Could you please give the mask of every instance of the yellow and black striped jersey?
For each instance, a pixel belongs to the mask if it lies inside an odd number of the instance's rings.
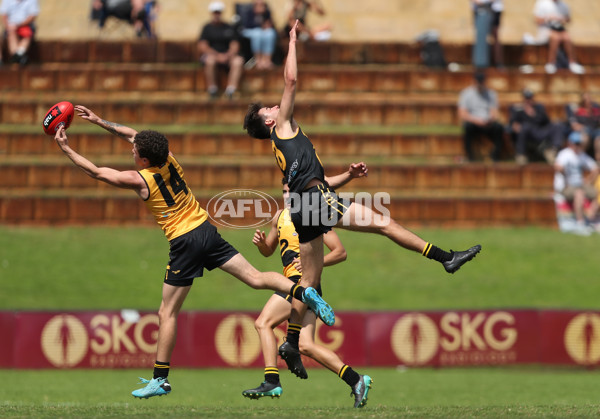
[[[299,247],[299,239],[293,223],[290,216],[289,210],[285,207],[281,212],[277,221],[277,231],[281,255],[281,258],[284,268],[283,274],[288,278],[296,275],[302,275],[294,266],[292,262],[295,258],[299,257],[300,250]]]
[[[166,163],[160,167],[155,166],[144,169],[139,172],[149,188],[149,196],[145,201],[146,205],[153,215],[169,241],[194,229],[207,220],[207,213],[200,205],[191,191],[186,184],[182,168],[173,156],[169,155]]]

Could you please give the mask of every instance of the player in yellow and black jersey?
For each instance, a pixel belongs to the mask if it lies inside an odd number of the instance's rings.
[[[298,22],[290,30],[289,45],[284,70],[284,89],[279,106],[266,107],[259,103],[250,104],[244,120],[244,127],[250,136],[259,139],[270,139],[277,163],[290,185],[290,190],[296,194],[296,202],[291,204],[293,222],[299,235],[300,251],[304,269],[303,282],[314,287],[319,286],[323,264],[323,235],[333,227],[350,229],[354,231],[376,233],[386,236],[398,245],[441,263],[448,273],[454,273],[481,251],[481,245],[476,245],[464,251],[446,251],[430,243],[403,227],[388,216],[376,213],[371,207],[355,202],[348,202],[340,198],[324,179],[321,163],[313,146],[301,129],[294,116],[294,110],[298,76],[296,49],[296,34]],[[300,304],[292,302],[291,322],[299,324],[306,309]],[[318,204],[314,205],[305,204],[310,202]]]
[[[265,366],[263,383],[256,388],[243,391],[243,396],[254,399],[267,396],[279,397],[283,392],[279,377],[279,371],[277,365],[277,338],[274,332],[276,327],[289,318],[291,311],[291,296],[276,292],[267,302],[256,321],[255,326],[260,338]],[[284,275],[293,280],[302,283],[302,265],[299,256],[299,238],[290,217],[289,209],[286,205],[289,197],[289,188],[285,177],[283,183],[283,191],[284,209],[279,211],[273,219],[268,235],[259,229],[254,233],[253,242],[264,257],[271,256],[279,245]],[[309,309],[303,319],[303,324],[289,325],[287,341],[281,346],[284,347],[294,340],[298,343],[301,353],[312,358],[336,374],[351,387],[352,392],[356,395],[355,386],[365,384],[365,377],[367,386],[364,392],[358,392],[360,396],[355,401],[355,407],[362,407],[366,404],[368,392],[372,381],[369,376],[361,376],[342,361],[335,352],[315,342],[316,316]],[[323,235],[324,244],[330,249],[324,256],[324,266],[329,266],[342,262],[346,259],[346,251],[336,232],[332,230]],[[303,379],[309,378],[298,353],[288,357],[288,351],[280,350],[280,354],[293,374]],[[332,179],[348,179],[347,174]],[[353,173],[351,167],[348,173]],[[360,176],[361,170],[356,177]]]
[[[220,268],[255,289],[270,289],[291,295],[311,307],[326,324],[331,325],[335,319],[333,311],[315,289],[302,287],[280,274],[273,272],[259,272],[235,249],[219,235],[216,228],[207,221],[207,214],[199,204],[186,182],[183,169],[170,152],[167,137],[153,130],[137,131],[131,128],[103,120],[84,106],[78,105],[74,107],[80,117],[99,126],[131,143],[133,160],[139,170],[120,171],[107,167],[98,167],[70,147],[64,127],[58,130],[55,139],[60,148],[75,164],[91,177],[117,187],[132,190],[142,199],[163,230],[170,244],[169,261],[163,283],[162,300],[159,312],[159,330],[154,375],[151,380],[141,379],[146,386],[131,393],[136,398],[146,398],[170,393],[171,386],[167,378],[170,367],[170,360],[175,344],[178,314],[195,278],[203,276],[204,269]]]

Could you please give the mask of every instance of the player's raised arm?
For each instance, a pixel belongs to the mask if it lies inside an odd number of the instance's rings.
[[[101,127],[113,134],[131,143],[133,143],[137,131],[132,128],[102,119],[89,109],[81,105],[76,105],[75,110],[82,119],[84,119]]]
[[[293,112],[295,99],[297,79],[296,34],[299,21],[297,19],[289,33],[289,48],[284,70],[284,90],[281,101],[278,115],[276,121],[276,128],[279,135],[285,137],[293,135],[297,128],[295,121],[293,119]]]
[[[125,189],[131,189],[136,191],[142,198],[147,198],[142,195],[143,191],[147,192],[147,188],[143,179],[138,172],[132,170],[128,171],[120,171],[107,167],[98,167],[90,161],[73,150],[69,145],[65,129],[61,126],[56,132],[55,139],[58,145],[65,154],[77,166],[81,169],[89,176],[93,178],[107,183],[114,186]]]

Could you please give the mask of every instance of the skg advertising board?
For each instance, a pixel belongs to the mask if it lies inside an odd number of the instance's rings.
[[[347,364],[355,366],[385,366],[434,367],[525,364],[530,363],[595,366],[600,363],[600,312],[544,310],[486,310],[481,311],[409,312],[337,312],[335,325],[330,328],[318,321],[316,332],[316,341],[336,352]],[[0,312],[0,367],[11,368],[132,368],[149,367],[153,364],[158,336],[158,317],[156,313],[125,310],[89,312]],[[173,365],[189,367],[262,367],[262,356],[258,336],[254,327],[258,312],[182,312],[179,317],[177,342],[172,361]],[[278,340],[282,343],[285,332],[285,324],[275,329]],[[318,367],[318,363],[304,358],[307,367]]]

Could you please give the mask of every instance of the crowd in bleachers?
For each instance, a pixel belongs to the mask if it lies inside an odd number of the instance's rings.
[[[514,160],[519,165],[542,161],[555,166],[557,177],[564,176],[569,169],[562,166],[559,156],[563,150],[574,149],[582,156],[578,165],[587,172],[583,179],[588,186],[597,182],[597,165],[600,160],[600,107],[590,92],[581,92],[581,99],[577,103],[565,102],[563,117],[555,121],[549,116],[544,102],[536,99],[539,91],[529,87],[522,91],[522,101],[512,103],[504,115],[500,110],[498,94],[485,85],[486,71],[507,71],[501,33],[504,4],[503,0],[471,0],[474,35],[471,68],[475,69],[473,85],[465,87],[458,100],[458,112],[463,128],[465,161],[479,160],[474,150],[477,143],[487,137],[493,144],[489,159],[496,161]],[[332,27],[328,24],[310,25],[310,13],[325,15],[325,9],[318,0],[288,0],[286,18],[281,22],[275,21],[270,6],[281,6],[264,0],[249,0],[232,5],[236,9],[227,11],[235,17],[232,21],[222,19],[227,6],[222,1],[211,1],[206,5],[212,20],[201,24],[197,44],[198,59],[204,71],[208,96],[214,100],[220,93],[230,101],[238,96],[243,71],[268,71],[283,62],[289,27],[297,19],[301,22],[298,35],[299,41],[325,41],[330,39]],[[536,34],[525,34],[522,41],[526,44],[547,45],[547,56],[543,71],[551,77],[560,70],[579,75],[594,70],[581,66],[576,59],[576,51],[569,34],[571,19],[567,3],[562,0],[536,0],[534,10],[525,11],[533,16],[538,30]],[[34,37],[36,28],[35,21],[39,11],[38,0],[0,0],[0,14],[2,18],[2,47],[0,51],[0,65],[12,63],[22,66],[28,64],[28,50]],[[134,27],[137,37],[155,39],[159,36],[155,25],[159,8],[157,0],[89,0],[93,18],[101,28],[109,18],[119,19]],[[590,195],[591,189],[582,184],[585,194],[586,208],[592,208],[587,220],[595,219],[594,207],[588,204],[598,199]],[[228,71],[226,84],[219,86],[219,71]],[[566,186],[555,192],[572,202],[574,198],[572,193],[562,194]],[[435,66],[445,65],[442,50],[438,50],[441,58]],[[531,72],[527,63],[520,63],[522,72]]]
[[[522,90],[523,99],[521,103],[512,104],[509,109],[508,122],[504,128],[500,122],[497,94],[485,85],[485,73],[477,70],[473,85],[465,88],[459,97],[458,110],[463,126],[463,135],[465,155],[468,160],[473,160],[473,142],[485,136],[494,143],[490,158],[494,161],[500,161],[504,135],[508,133],[511,150],[517,163],[522,165],[534,160],[543,160],[554,166],[555,174],[554,186],[557,208],[567,206],[574,214],[573,224],[568,220],[559,227],[565,231],[588,235],[595,231],[600,232],[600,223],[597,217],[600,182],[598,178],[598,162],[600,158],[600,105],[592,100],[590,92],[582,92],[579,104],[565,104],[565,118],[561,121],[551,121],[543,104],[535,101],[535,92],[529,89]],[[538,29],[537,36],[525,34],[523,39],[526,44],[548,45],[548,57],[544,69],[547,74],[555,74],[559,68],[565,68],[576,74],[585,74],[585,68],[575,61],[574,47],[569,35],[568,26],[571,21],[569,6],[562,0],[536,0],[533,13]],[[473,10],[475,30],[472,63],[475,68],[481,70],[490,66],[492,54],[496,68],[504,69],[502,50],[499,39],[499,29],[503,7],[503,0],[470,0]],[[523,66],[524,72],[530,72],[529,66]],[[489,36],[493,41],[491,49],[488,43]]]

